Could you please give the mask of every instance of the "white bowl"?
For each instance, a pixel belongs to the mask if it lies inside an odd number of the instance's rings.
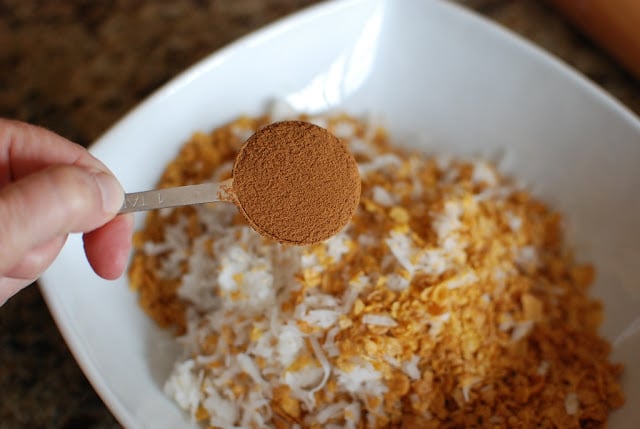
[[[179,147],[196,130],[209,130],[240,114],[263,112],[268,100],[282,99],[302,111],[318,112],[338,108],[357,114],[368,113],[380,118],[397,140],[432,151],[502,156],[500,167],[533,187],[533,191],[567,214],[572,242],[577,246],[579,257],[595,262],[599,275],[592,293],[605,301],[605,318],[602,333],[614,344],[613,359],[626,365],[623,382],[628,404],[610,417],[610,428],[640,428],[640,383],[640,169],[640,121],[616,101],[549,55],[487,21],[444,1],[352,0],[323,4],[278,22],[219,51],[177,77],[119,122],[95,144],[91,150],[115,172],[129,192],[153,187],[167,162],[175,156]],[[168,335],[156,327],[140,310],[125,278],[110,283],[96,277],[85,260],[80,238],[74,235],[40,282],[48,304],[71,350],[96,390],[122,424],[129,428],[184,428],[194,424],[163,393],[161,388],[176,352]]]

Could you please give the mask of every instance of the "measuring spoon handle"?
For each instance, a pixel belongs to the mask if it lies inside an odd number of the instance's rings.
[[[119,214],[173,207],[222,201],[230,202],[228,193],[231,188],[231,179],[218,183],[214,182],[145,191],[141,192],[126,193],[123,205],[119,211]]]

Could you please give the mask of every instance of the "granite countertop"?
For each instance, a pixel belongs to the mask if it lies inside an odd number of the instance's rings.
[[[130,1],[122,0],[49,2],[32,0],[1,0],[0,8],[0,115],[42,125],[86,146],[141,100],[169,79],[199,59],[235,39],[282,16],[316,2],[312,0],[179,0],[158,2],[147,0]],[[115,428],[120,427],[88,383],[59,334],[37,287],[29,287],[0,309],[0,428]],[[574,30],[555,12],[537,0],[457,0],[462,4],[507,27],[561,58],[620,100],[634,112],[640,115],[640,83],[622,70],[601,51]]]

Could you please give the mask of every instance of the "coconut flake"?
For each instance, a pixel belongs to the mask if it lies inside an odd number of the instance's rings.
[[[469,402],[470,398],[470,392],[474,385],[481,381],[482,380],[478,377],[472,377],[464,382],[462,387],[461,389],[463,397],[465,402]]]
[[[333,404],[328,405],[319,411],[315,416],[315,422],[323,425],[327,423],[331,419],[336,419],[342,417],[344,414],[344,408],[348,405],[345,401],[340,401]]]
[[[335,357],[339,355],[340,351],[338,347],[335,342],[336,335],[340,332],[340,328],[336,326],[330,329],[327,333],[323,347],[328,357]]]
[[[541,376],[545,376],[547,374],[550,367],[550,363],[547,361],[545,360],[541,362],[537,369],[537,374]]]
[[[226,399],[221,396],[216,389],[210,387],[205,389],[206,398],[202,402],[203,407],[210,416],[210,424],[215,426],[228,428],[233,427],[239,415],[239,407],[236,401]]]
[[[388,207],[393,206],[397,204],[397,198],[392,194],[384,188],[376,185],[372,189],[372,197],[375,202],[383,206]]]
[[[359,169],[361,175],[365,175],[369,173],[377,170],[381,170],[387,167],[400,167],[402,164],[402,160],[398,156],[394,154],[389,153],[383,155],[377,156],[371,161],[367,163],[362,163],[358,165]]]
[[[498,177],[494,168],[487,163],[483,161],[475,161],[471,179],[474,184],[484,184],[490,186],[495,186],[498,182]]]
[[[328,239],[325,243],[327,247],[327,254],[331,259],[335,263],[339,262],[344,254],[346,254],[349,250],[349,238],[347,234],[343,231]]]
[[[326,384],[331,374],[331,366],[328,360],[324,354],[316,338],[314,337],[309,337],[309,341],[312,347],[313,352],[316,358],[321,365],[323,371],[323,375],[322,379],[319,384],[312,389],[310,393],[314,393],[318,391],[323,388]]]
[[[370,159],[376,158],[377,152],[374,147],[373,147],[362,139],[358,138],[352,138],[349,143],[349,148],[351,152],[355,155],[360,155]]]
[[[374,396],[383,394],[387,391],[387,387],[381,379],[382,375],[379,371],[375,370],[368,361],[360,365],[356,365],[348,371],[336,370],[338,384],[343,389],[353,394],[370,395]]]
[[[266,383],[260,374],[260,370],[254,361],[250,356],[245,353],[240,353],[235,356],[242,369],[254,382],[262,386],[266,386]]]
[[[371,314],[365,314],[362,318],[362,322],[363,324],[379,326],[389,327],[393,327],[397,326],[397,322],[391,317],[387,315]]]
[[[566,394],[564,404],[566,413],[569,415],[574,415],[578,413],[579,409],[579,400],[577,394],[574,392],[573,392]]]
[[[338,312],[333,310],[319,309],[317,310],[309,310],[302,320],[312,325],[325,329],[335,324],[339,316]]]
[[[387,286],[390,290],[395,291],[402,291],[408,288],[410,284],[409,280],[398,274],[392,273],[387,276]]]
[[[352,138],[355,132],[355,127],[352,122],[344,121],[339,121],[331,130],[332,134],[341,139],[348,139]]]
[[[421,375],[418,366],[419,361],[420,363],[420,357],[417,355],[412,355],[408,361],[403,362],[402,367],[403,372],[413,380],[417,380],[421,378]]]
[[[361,407],[359,402],[352,402],[344,407],[345,429],[356,429],[360,421],[361,415]]]
[[[439,239],[443,240],[453,232],[459,229],[462,225],[460,218],[464,211],[461,203],[452,201],[446,201],[443,212],[439,213],[433,215],[433,228]]]
[[[537,249],[533,246],[524,246],[516,250],[515,259],[516,264],[521,268],[530,271],[534,270],[539,264],[539,259]]]
[[[195,364],[194,360],[190,359],[185,361],[176,363],[171,374],[165,383],[164,388],[165,393],[176,401],[180,407],[191,412],[193,415],[196,411],[200,400],[200,382],[199,377],[194,373]]]
[[[415,253],[411,239],[407,234],[400,233],[396,231],[391,231],[389,237],[385,241],[391,252],[403,268],[413,275],[415,268],[414,264],[412,262],[412,258]]]
[[[534,323],[533,321],[525,321],[523,322],[516,323],[511,335],[511,341],[516,342],[522,339],[528,335],[531,331],[533,327]]]
[[[510,229],[515,232],[519,231],[521,229],[523,222],[522,218],[514,214],[510,211],[506,211],[504,214],[507,223]]]
[[[302,334],[296,326],[292,324],[287,324],[282,329],[278,337],[277,350],[280,362],[283,367],[288,367],[296,358],[304,345],[304,339]],[[265,345],[265,347],[269,347],[269,345]]]
[[[478,278],[474,270],[468,270],[446,281],[447,289],[455,289],[475,283],[478,279]]]

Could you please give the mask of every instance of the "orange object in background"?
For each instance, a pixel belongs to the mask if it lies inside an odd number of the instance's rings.
[[[633,74],[640,79],[640,0],[547,0],[553,5],[571,21],[614,57]]]

